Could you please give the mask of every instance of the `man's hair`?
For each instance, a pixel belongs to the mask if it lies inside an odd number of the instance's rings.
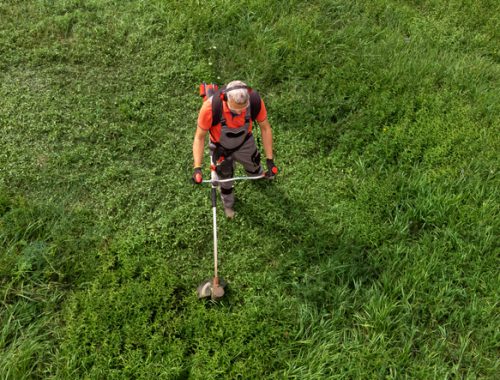
[[[242,88],[233,90],[227,92],[227,97],[233,101],[238,104],[246,104],[249,102],[249,98],[250,98],[248,90],[245,88]],[[227,90],[229,90],[234,87],[243,86],[247,86],[244,82],[236,80],[231,82],[227,84],[226,89]]]

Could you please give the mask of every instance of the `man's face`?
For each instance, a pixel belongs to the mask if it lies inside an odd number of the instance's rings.
[[[227,103],[229,110],[233,113],[238,115],[242,113],[248,106],[248,102],[243,104],[240,104],[235,102],[231,99],[228,99]]]

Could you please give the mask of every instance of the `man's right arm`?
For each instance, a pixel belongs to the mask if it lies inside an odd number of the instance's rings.
[[[203,162],[203,158],[205,141],[206,136],[208,131],[198,126],[195,135],[193,143],[193,156],[194,168],[201,168]]]

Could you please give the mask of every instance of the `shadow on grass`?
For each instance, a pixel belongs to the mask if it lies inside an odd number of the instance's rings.
[[[318,220],[309,209],[307,202],[292,198],[275,183],[269,182],[259,182],[254,184],[255,190],[259,192],[259,204],[248,202],[238,203],[239,218],[246,219],[253,227],[260,230],[259,236],[265,236],[268,241],[273,241],[272,256],[268,258],[268,264],[272,266],[277,286],[282,287],[284,293],[314,304],[320,309],[333,307],[337,301],[332,295],[332,287],[340,287],[353,290],[362,287],[368,287],[376,281],[384,269],[370,257],[371,245],[361,238],[357,238],[346,230],[350,227],[328,225]]]

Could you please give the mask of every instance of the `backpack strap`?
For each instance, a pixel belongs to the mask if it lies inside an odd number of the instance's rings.
[[[253,121],[255,121],[261,109],[261,98],[258,92],[257,91],[254,91],[250,92],[250,103],[251,117]]]
[[[214,93],[212,97],[212,127],[220,123],[222,119],[222,108],[223,110],[221,94],[220,90]],[[255,121],[261,109],[261,97],[257,91],[250,91],[250,103],[251,117],[252,121]]]
[[[220,91],[217,91],[213,94],[212,99],[212,126],[214,126],[220,123],[222,118],[222,109],[223,109],[221,96],[220,95]]]

